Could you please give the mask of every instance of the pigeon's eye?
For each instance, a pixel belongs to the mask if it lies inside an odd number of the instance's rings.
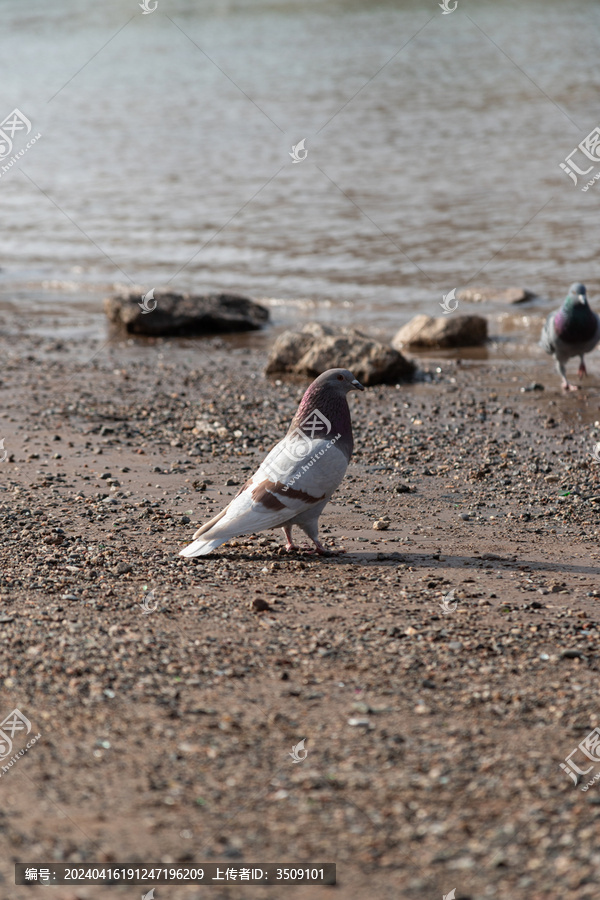
[[[337,376],[337,380],[344,380],[344,376],[340,374]]]

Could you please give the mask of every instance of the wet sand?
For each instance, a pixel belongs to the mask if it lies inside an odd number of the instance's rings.
[[[598,723],[598,638],[600,623],[600,466],[590,454],[600,435],[600,380],[592,375],[580,395],[563,397],[549,359],[524,373],[508,361],[418,357],[428,374],[415,384],[374,388],[350,397],[356,448],[345,480],[321,519],[323,541],[347,551],[334,559],[284,552],[281,532],[240,538],[203,559],[187,561],[176,556],[199,524],[222,508],[287,427],[306,383],[266,380],[263,349],[224,341],[76,344],[23,335],[17,344],[8,327],[0,334],[2,405],[0,432],[9,459],[0,465],[2,716],[18,707],[43,737],[2,776],[1,895],[6,900],[34,897],[41,888],[15,888],[13,862],[113,862],[337,863],[338,888],[295,887],[294,897],[428,898],[456,891],[456,898],[597,898],[600,873],[597,845],[600,787],[577,789],[558,765]],[[277,887],[214,887],[211,898],[280,897]],[[53,888],[58,900],[94,900],[108,896],[106,887]],[[186,900],[208,896],[208,888],[158,887],[155,896]],[[295,765],[288,753],[304,738],[308,756]],[[141,895],[141,887],[110,887],[110,897]],[[546,390],[522,392],[532,374]],[[385,532],[372,529],[383,514],[391,520]]]

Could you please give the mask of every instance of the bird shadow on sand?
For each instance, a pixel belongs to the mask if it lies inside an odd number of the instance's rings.
[[[510,570],[521,570],[526,569],[530,572],[552,572],[564,575],[575,574],[594,576],[600,576],[600,565],[594,566],[579,564],[569,564],[562,561],[550,561],[520,558],[495,554],[493,558],[474,556],[416,553],[405,553],[394,551],[388,555],[380,552],[346,552],[331,556],[319,556],[300,551],[286,554],[268,554],[257,552],[209,554],[206,559],[233,561],[262,562],[266,565],[272,562],[283,564],[287,562],[316,562],[324,566],[378,566],[391,567],[403,565],[421,568],[438,569],[457,568],[461,569]]]

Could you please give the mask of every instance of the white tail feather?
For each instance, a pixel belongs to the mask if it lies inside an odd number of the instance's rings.
[[[188,558],[200,556],[209,554],[213,550],[220,546],[227,538],[222,539],[206,540],[199,539],[194,541],[185,547],[180,551],[179,555]]]

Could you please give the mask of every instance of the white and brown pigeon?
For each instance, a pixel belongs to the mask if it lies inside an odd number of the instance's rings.
[[[179,552],[182,557],[204,556],[233,537],[259,532],[279,526],[283,528],[287,550],[297,549],[292,541],[292,527],[297,524],[314,543],[318,554],[332,555],[318,540],[318,520],[324,508],[344,477],[353,449],[352,427],[347,395],[352,390],[365,390],[349,370],[337,368],[324,372],[307,389],[286,435],[270,452],[258,469],[224,510],[196,531],[193,542]]]
[[[585,285],[573,282],[561,309],[550,315],[543,326],[540,342],[542,348],[556,359],[557,367],[562,379],[563,390],[570,391],[578,390],[578,386],[570,383],[567,379],[565,365],[570,358],[577,356],[581,359],[578,374],[580,379],[587,374],[583,355],[591,352],[600,341],[600,317],[589,307]]]

